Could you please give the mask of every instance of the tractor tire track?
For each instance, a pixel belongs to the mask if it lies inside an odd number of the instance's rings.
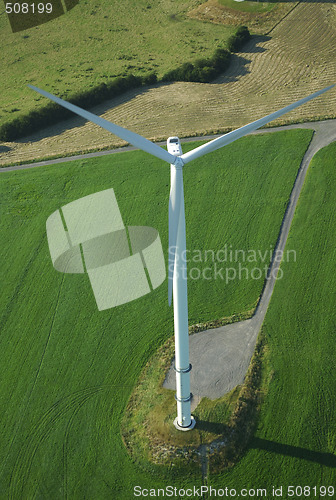
[[[30,391],[26,402],[24,412],[27,410],[30,400],[32,394],[36,384],[36,382],[40,372],[45,354],[49,343],[54,322],[59,302],[59,298],[64,281],[64,275],[58,293],[57,300],[53,317],[51,327],[48,334],[43,350],[39,365]],[[12,309],[11,305],[15,303],[14,299],[17,295],[20,289],[22,281],[28,273],[29,267],[38,255],[40,248],[44,242],[45,237],[44,235],[35,251],[32,257],[28,263],[24,271],[22,278],[19,283],[16,287],[7,312],[5,318],[2,319],[6,322]],[[3,470],[6,464],[8,459],[14,443],[22,424],[16,428],[16,430],[11,439],[8,451],[3,463]]]
[[[38,449],[47,438],[60,420],[65,414],[71,411],[75,414],[82,406],[85,402],[93,396],[105,390],[111,386],[99,386],[97,387],[87,388],[76,392],[54,403],[44,414],[28,435],[19,453],[12,471],[9,488],[9,499],[16,500],[19,498],[24,498],[24,488],[27,482],[32,465]],[[74,419],[72,415],[71,421]]]
[[[23,271],[16,285],[13,293],[0,320],[1,329],[4,330],[5,325],[13,310],[13,308],[17,302],[18,297],[23,283],[27,277],[29,271],[32,265],[38,256],[41,249],[45,241],[46,236],[44,233],[40,241],[37,245],[27,263],[23,270]]]
[[[78,413],[82,407],[91,396],[89,395],[80,402],[77,407],[73,412],[68,422],[66,427],[64,440],[63,445],[63,498],[66,500],[68,499],[68,471],[67,454],[67,450],[70,432],[73,422]]]

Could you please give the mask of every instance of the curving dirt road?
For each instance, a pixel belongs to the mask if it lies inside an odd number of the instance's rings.
[[[203,396],[212,399],[216,399],[231,391],[237,384],[242,384],[255,348],[257,337],[265,317],[274,287],[280,263],[274,260],[270,266],[269,275],[256,311],[251,319],[190,335],[190,361],[193,367],[191,374],[191,391],[193,395],[192,410],[196,407]],[[283,130],[290,128],[313,128],[315,133],[301,164],[282,223],[275,251],[284,251],[288,235],[298,200],[310,162],[317,151],[336,140],[336,119],[322,122],[300,124],[274,128],[269,131]],[[172,364],[163,386],[168,389],[175,389],[175,372]]]

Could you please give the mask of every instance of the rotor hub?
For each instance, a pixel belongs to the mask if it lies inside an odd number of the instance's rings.
[[[176,160],[174,162],[174,166],[178,169],[182,169],[184,165],[183,159],[181,157],[177,156],[176,155]]]

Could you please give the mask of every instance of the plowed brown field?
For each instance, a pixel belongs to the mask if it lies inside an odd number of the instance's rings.
[[[268,37],[255,38],[244,47],[245,52],[235,55],[229,71],[212,84],[176,83],[151,87],[138,93],[130,92],[121,98],[112,100],[92,110],[104,117],[151,139],[162,139],[174,134],[185,136],[199,135],[208,132],[224,131],[256,119],[335,82],[336,78],[336,5],[328,2],[306,2],[302,1],[272,31]],[[77,118],[68,121],[14,143],[3,143],[0,149],[0,164],[23,162],[44,157],[58,156],[74,152],[120,145],[122,141],[97,127]],[[285,116],[278,124],[336,116],[336,88],[330,92]]]

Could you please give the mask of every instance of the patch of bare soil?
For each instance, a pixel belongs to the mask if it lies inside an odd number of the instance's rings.
[[[264,12],[244,12],[219,4],[217,0],[209,0],[187,13],[189,17],[203,21],[212,22],[217,24],[234,25],[232,26],[244,25],[248,26],[251,32],[258,34],[266,34],[272,30],[274,26],[282,20],[299,2],[279,2],[272,10]]]

